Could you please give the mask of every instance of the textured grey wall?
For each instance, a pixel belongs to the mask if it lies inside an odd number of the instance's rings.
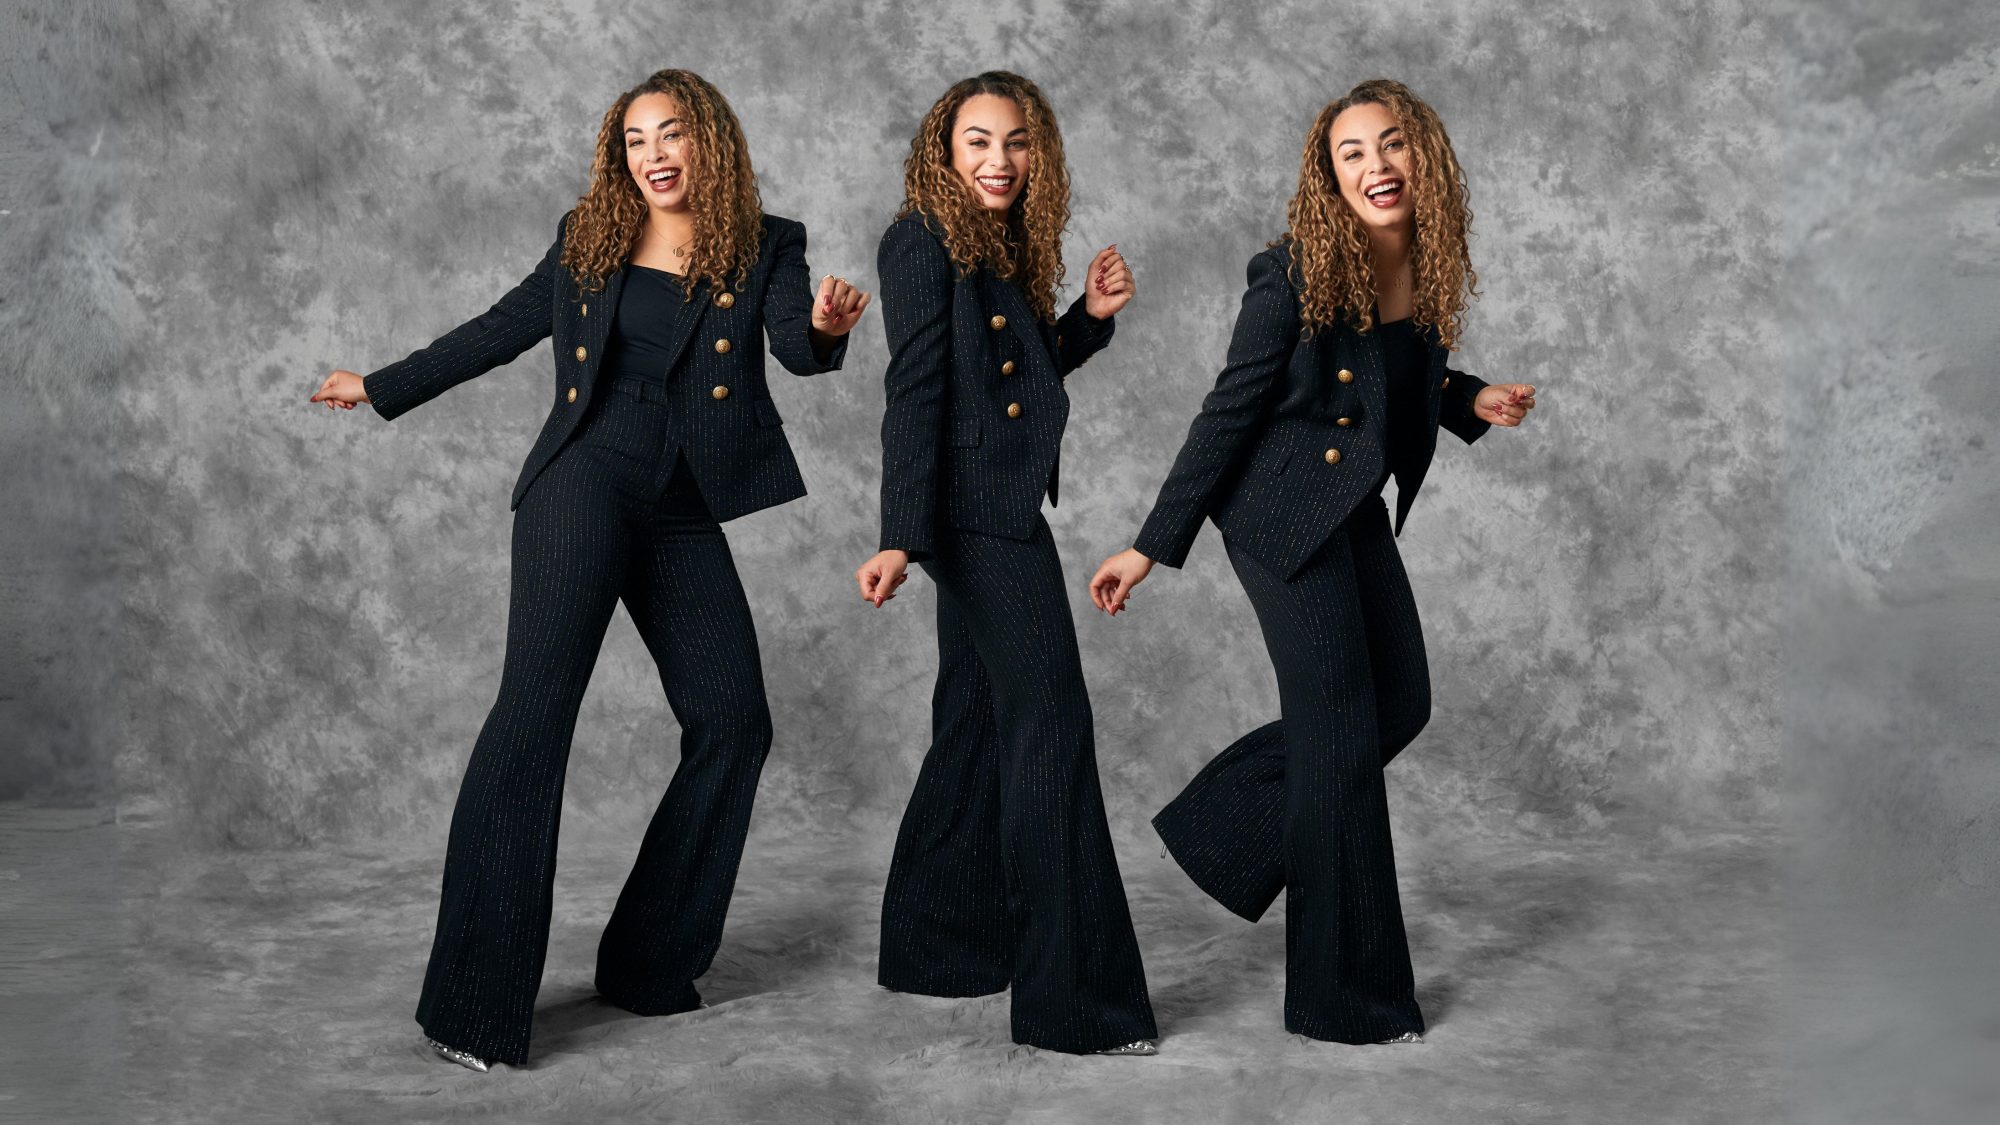
[[[1799,1121],[1990,1121],[2000,1097],[1993,1042],[2000,1037],[2000,978],[1992,970],[1993,935],[2000,930],[2000,707],[1993,687],[2000,664],[2000,464],[1995,457],[2000,302],[2000,8],[1990,4],[1845,4],[1821,6],[1784,29],[1799,55],[1787,110],[1784,290],[1788,591],[1782,707],[1787,789],[1796,794],[1791,969]]]
[[[1429,732],[1397,768],[1399,821],[1476,831],[1628,820],[1671,829],[1774,812],[1780,354],[1767,307],[1780,282],[1776,46],[1748,4],[1710,3],[1668,14],[1611,3],[1511,11],[1461,2],[1334,10],[1304,2],[1272,5],[966,5],[953,20],[920,3],[738,4],[724,8],[185,4],[150,12],[128,43],[131,91],[92,152],[61,144],[53,165],[74,177],[109,157],[134,173],[110,203],[116,255],[90,279],[130,330],[131,358],[115,398],[126,709],[117,762],[126,814],[172,816],[206,840],[258,845],[441,830],[464,759],[497,684],[508,582],[506,490],[541,415],[546,347],[394,424],[307,410],[302,399],[328,366],[378,366],[482,308],[530,267],[582,182],[597,116],[616,91],[660,64],[698,68],[729,94],[749,133],[768,208],[810,224],[812,266],[871,281],[874,244],[898,199],[899,163],[917,117],[949,80],[997,64],[1035,76],[1062,114],[1076,189],[1070,260],[1116,239],[1142,281],[1115,346],[1073,384],[1065,506],[1050,517],[1070,571],[1114,822],[1131,830],[1232,735],[1275,714],[1275,691],[1255,623],[1211,532],[1184,573],[1160,573],[1117,623],[1089,615],[1080,588],[1097,559],[1127,544],[1222,353],[1249,254],[1280,231],[1302,129],[1322,100],[1373,74],[1403,77],[1441,110],[1471,175],[1483,284],[1462,366],[1545,388],[1533,426],[1465,448],[1449,442],[1402,543],[1427,621],[1439,707]],[[892,824],[925,741],[932,650],[927,589],[877,613],[854,599],[847,574],[873,544],[882,335],[871,317],[840,374],[777,386],[812,496],[729,527],[758,615],[779,735],[758,811],[770,825]],[[672,727],[642,648],[620,616],[577,732],[567,828],[632,838],[673,768]],[[44,126],[79,139],[91,130],[52,103]]]

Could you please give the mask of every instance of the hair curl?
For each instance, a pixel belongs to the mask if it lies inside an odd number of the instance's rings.
[[[1318,112],[1305,138],[1297,190],[1287,207],[1288,230],[1282,241],[1290,245],[1292,279],[1301,291],[1301,317],[1306,335],[1344,318],[1366,333],[1373,325],[1377,288],[1365,225],[1341,195],[1333,164],[1330,131],[1335,118],[1352,105],[1382,104],[1395,116],[1409,146],[1415,230],[1411,248],[1414,321],[1435,327],[1444,348],[1457,349],[1468,299],[1477,296],[1477,277],[1466,245],[1471,219],[1463,173],[1438,114],[1401,83],[1371,78]]]
[[[760,197],[742,128],[725,98],[709,82],[688,70],[662,69],[619,96],[605,114],[598,135],[589,189],[578,201],[567,231],[561,261],[585,291],[601,291],[608,277],[625,265],[637,247],[647,219],[648,205],[628,170],[623,137],[625,115],[634,100],[654,92],[673,98],[689,135],[684,173],[694,226],[684,283],[684,296],[690,297],[697,283],[706,279],[718,287],[744,283],[757,258],[762,231]]]
[[[1056,293],[1063,280],[1062,239],[1070,217],[1068,172],[1060,132],[1048,100],[1032,81],[1007,71],[989,71],[953,84],[924,116],[904,165],[905,197],[897,218],[920,212],[940,231],[946,250],[964,276],[984,266],[1020,285],[1031,308],[1041,320],[1054,321]],[[972,97],[984,94],[1008,98],[1021,108],[1028,129],[1029,163],[1026,186],[1003,219],[982,204],[953,166],[952,130],[959,108]]]

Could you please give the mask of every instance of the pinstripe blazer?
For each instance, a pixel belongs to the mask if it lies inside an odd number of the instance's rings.
[[[813,297],[805,255],[806,230],[796,221],[765,214],[759,256],[743,286],[716,293],[706,281],[694,288],[695,314],[667,380],[671,438],[679,442],[710,511],[719,522],[798,498],[806,491],[765,378],[765,341],[784,368],[801,377],[839,368],[845,355],[845,336],[824,364],[815,357],[808,334]],[[560,264],[567,214],[552,245],[534,271],[490,309],[408,357],[365,376],[365,389],[378,414],[390,420],[454,386],[506,363],[553,334],[555,370],[553,405],[513,489],[511,506],[517,508],[536,477],[562,448],[597,394],[599,372],[622,289],[623,270],[609,277],[602,292],[585,292]]]
[[[1398,488],[1397,534],[1430,465],[1439,425],[1470,444],[1490,427],[1473,414],[1474,398],[1485,382],[1445,366],[1448,355],[1431,329],[1423,421],[1398,423],[1395,446],[1388,440],[1387,373],[1379,335],[1339,324],[1302,339],[1299,294],[1289,277],[1290,249],[1283,243],[1254,255],[1247,269],[1248,283],[1222,372],[1208,393],[1134,546],[1150,559],[1175,567],[1182,565],[1205,517],[1212,519],[1230,542],[1289,580],[1374,486],[1386,467],[1394,473]]]
[[[903,549],[917,560],[932,553],[937,525],[1025,540],[1031,536],[1044,493],[1053,505],[1058,499],[1059,449],[1069,407],[1064,378],[1109,342],[1116,324],[1090,316],[1080,296],[1053,325],[1038,320],[1019,287],[984,268],[962,277],[939,237],[917,213],[891,224],[878,251],[878,271],[890,359],[885,375],[886,404],[882,427],[881,549]]]

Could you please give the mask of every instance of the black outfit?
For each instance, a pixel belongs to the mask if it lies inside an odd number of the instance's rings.
[[[1153,822],[1171,852],[1198,887],[1252,922],[1285,890],[1287,952],[1286,1029],[1315,1038],[1363,1044],[1422,1029],[1397,892],[1382,766],[1420,732],[1431,712],[1428,673],[1417,612],[1378,490],[1391,473],[1398,482],[1398,531],[1428,467],[1440,424],[1471,443],[1488,429],[1471,411],[1481,380],[1449,369],[1433,331],[1402,321],[1362,333],[1342,324],[1303,337],[1286,245],[1255,256],[1226,365],[1198,414],[1135,547],[1166,565],[1180,566],[1205,517],[1213,519],[1261,624],[1278,679],[1282,719],[1248,733],[1217,756]]]
[[[1056,498],[1057,450],[1069,407],[1063,378],[1108,342],[1114,325],[1089,317],[1080,298],[1053,326],[1038,321],[1019,288],[984,269],[961,277],[938,237],[914,214],[890,226],[877,261],[890,354],[883,436],[882,548],[907,550],[938,586],[939,673],[933,697],[933,739],[900,828],[883,904],[880,983],[894,990],[942,996],[984,995],[1012,987],[1012,1037],[1018,1042],[1078,1054],[1156,1035],[1137,946],[1107,824],[1095,765],[1092,719],[1060,564],[1039,502]]]
[[[719,521],[798,495],[803,489],[764,384],[762,333],[786,367],[803,376],[837,367],[843,348],[820,362],[807,339],[811,304],[802,226],[766,216],[761,256],[744,284],[719,294],[703,283],[683,302],[678,280],[633,266],[607,280],[604,293],[583,293],[559,264],[561,237],[536,272],[486,314],[403,361],[368,376],[366,390],[387,417],[511,358],[553,331],[557,342],[557,403],[516,489],[507,649],[500,692],[474,747],[453,815],[436,936],[416,1017],[430,1037],[483,1058],[524,1062],[547,942],[562,786],[575,720],[611,614],[622,599],[658,666],[668,701],[682,727],[681,760],[598,948],[596,988],[611,1003],[648,1016],[690,1010],[701,1002],[691,982],[707,970],[720,939],[758,779],[772,736],[753,622]],[[617,357],[618,369],[599,372],[598,355]]]

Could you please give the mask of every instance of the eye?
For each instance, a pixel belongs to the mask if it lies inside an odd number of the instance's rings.
[[[1015,150],[1025,150],[1028,146],[1026,141],[1017,139],[1009,142],[1008,147]]]
[[[679,143],[683,136],[682,132],[676,131],[671,131],[663,135],[664,139],[671,143]]]
[[[1404,142],[1400,139],[1396,139],[1386,143],[1385,148],[1392,150],[1398,150],[1404,147]]]
[[[1350,162],[1356,159],[1361,155],[1358,149],[1350,149],[1342,155],[1342,160]]]

